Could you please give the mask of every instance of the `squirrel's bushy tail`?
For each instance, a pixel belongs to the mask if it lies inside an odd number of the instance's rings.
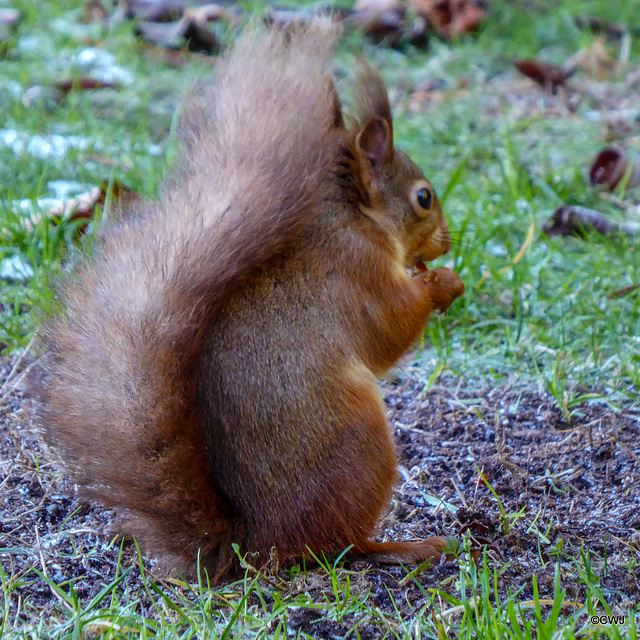
[[[182,571],[192,571],[199,548],[203,566],[215,573],[223,571],[231,560],[231,543],[243,538],[209,471],[196,405],[198,366],[202,346],[221,300],[256,268],[293,243],[322,198],[322,185],[337,158],[336,101],[327,70],[333,35],[323,24],[317,24],[283,32],[251,29],[219,64],[216,83],[189,96],[180,126],[184,152],[178,171],[159,203],[143,206],[107,230],[93,258],[85,260],[61,290],[62,312],[43,329],[47,355],[34,387],[38,417],[48,439],[72,468],[76,482],[107,506],[119,506],[126,528],[157,555],[163,554]]]

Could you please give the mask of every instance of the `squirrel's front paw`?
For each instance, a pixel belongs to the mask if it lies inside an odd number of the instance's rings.
[[[444,312],[448,309],[455,299],[462,295],[465,291],[465,287],[458,273],[444,267],[440,267],[430,270],[425,274],[421,274],[425,283],[430,288],[430,295],[435,309]]]

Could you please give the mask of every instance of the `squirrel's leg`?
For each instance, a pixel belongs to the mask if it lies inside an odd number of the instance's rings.
[[[368,341],[363,343],[364,348],[360,353],[365,363],[377,372],[386,370],[409,348],[423,329],[429,314],[435,310],[446,311],[453,301],[464,292],[464,287],[457,273],[445,268],[438,268],[412,277],[401,278],[394,289],[386,291],[384,299],[389,303],[384,308],[386,315],[376,328],[370,327],[362,331],[361,335],[377,337],[375,342]],[[440,557],[447,543],[444,537],[433,537],[424,540],[414,541],[378,543],[367,539],[354,541],[353,554],[367,556],[382,563],[417,563],[432,557]],[[370,322],[371,314],[361,313],[360,322]],[[383,414],[387,438],[391,440],[386,418]]]
[[[351,426],[348,431],[350,438],[344,441],[344,449],[336,448],[330,469],[340,469],[332,495],[340,495],[339,506],[343,520],[337,518],[332,522],[324,522],[329,530],[338,531],[342,528],[353,547],[351,553],[364,556],[378,562],[390,564],[421,562],[432,557],[439,558],[446,545],[446,538],[436,537],[416,541],[390,542],[374,542],[368,539],[390,499],[393,486],[397,480],[397,463],[385,408],[374,378],[370,373],[364,374],[362,369],[353,368],[345,378],[342,387],[351,392],[351,402],[345,406],[344,421]],[[353,452],[356,448],[360,450],[357,466],[353,464]],[[325,504],[322,508],[324,514],[330,513]],[[363,491],[364,486],[375,490],[369,492]],[[353,404],[353,398],[358,398],[359,402]],[[337,542],[346,538],[339,536]],[[356,515],[358,519],[349,520]],[[348,483],[353,483],[349,489]]]
[[[372,313],[369,307],[356,307],[349,310],[351,318],[352,342],[358,346],[358,354],[367,367],[378,375],[385,374],[411,346],[418,338],[423,329],[430,314],[435,310],[446,311],[453,301],[464,292],[464,286],[458,274],[448,269],[440,267],[411,277],[405,274],[395,278],[394,286],[381,289],[380,282],[389,282],[390,278],[370,279],[365,285],[370,297],[385,302],[375,307],[376,313]],[[359,292],[354,294],[352,299],[370,299]]]

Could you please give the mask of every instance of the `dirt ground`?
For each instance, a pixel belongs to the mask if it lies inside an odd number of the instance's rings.
[[[562,588],[568,589],[566,599],[584,602],[585,589],[569,556],[579,558],[580,547],[591,550],[592,569],[614,610],[624,611],[640,601],[639,575],[624,567],[640,554],[640,408],[612,411],[604,400],[587,404],[567,425],[552,397],[533,388],[501,386],[478,387],[456,379],[423,393],[424,386],[412,371],[402,371],[399,378],[382,386],[397,444],[402,480],[380,533],[383,540],[470,533],[476,546],[486,545],[489,562],[508,563],[500,579],[501,596],[525,587],[519,598],[531,598],[531,576],[535,572],[542,597],[552,594],[556,554],[561,549]],[[80,600],[93,598],[115,575],[121,543],[108,534],[113,514],[74,497],[74,490],[30,426],[20,383],[14,390],[15,376],[3,389],[0,413],[0,556],[4,573],[19,581],[8,603],[12,609],[21,604],[27,617],[53,614],[61,605],[46,582],[30,568],[34,567],[57,583],[71,581]],[[456,561],[445,561],[401,585],[406,573],[403,568],[382,566],[352,576],[352,588],[367,593],[382,610],[399,606],[407,616],[428,602],[424,590],[459,574]],[[327,622],[320,611],[301,608],[292,611],[288,627],[312,634],[345,634],[354,621]],[[314,596],[332,588],[323,572],[311,572],[291,586]],[[127,576],[124,588],[138,593],[146,607],[138,569]],[[131,542],[124,542],[122,567],[137,566],[136,549]],[[506,514],[520,514],[501,519],[499,503],[480,478],[481,473],[492,486]],[[360,637],[376,637],[377,630],[359,626]],[[5,381],[12,363],[5,359],[0,370]],[[363,570],[367,565],[361,560],[351,562],[351,569]],[[153,576],[153,562],[147,565]]]

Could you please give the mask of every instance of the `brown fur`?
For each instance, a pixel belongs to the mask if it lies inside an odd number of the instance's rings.
[[[456,274],[443,268],[409,278],[405,268],[449,250],[447,226],[436,198],[428,214],[417,215],[409,199],[416,181],[426,183],[417,167],[391,144],[392,120],[384,85],[375,71],[365,69],[358,84],[358,117],[348,131],[344,126],[340,103],[327,69],[332,37],[318,24],[291,32],[246,35],[220,65],[216,83],[190,96],[180,125],[185,159],[160,201],[128,216],[106,230],[97,254],[80,266],[62,293],[64,310],[45,327],[47,355],[34,389],[39,420],[84,490],[122,515],[122,531],[136,535],[147,551],[164,559],[166,565],[192,574],[199,552],[202,567],[219,577],[233,564],[232,542],[265,558],[274,545],[283,557],[300,557],[307,550],[332,552],[353,544],[355,551],[387,561],[417,561],[440,552],[442,540],[378,544],[368,541],[390,497],[397,470],[394,448],[374,377],[392,366],[417,338],[432,310],[446,308],[465,289]]]

